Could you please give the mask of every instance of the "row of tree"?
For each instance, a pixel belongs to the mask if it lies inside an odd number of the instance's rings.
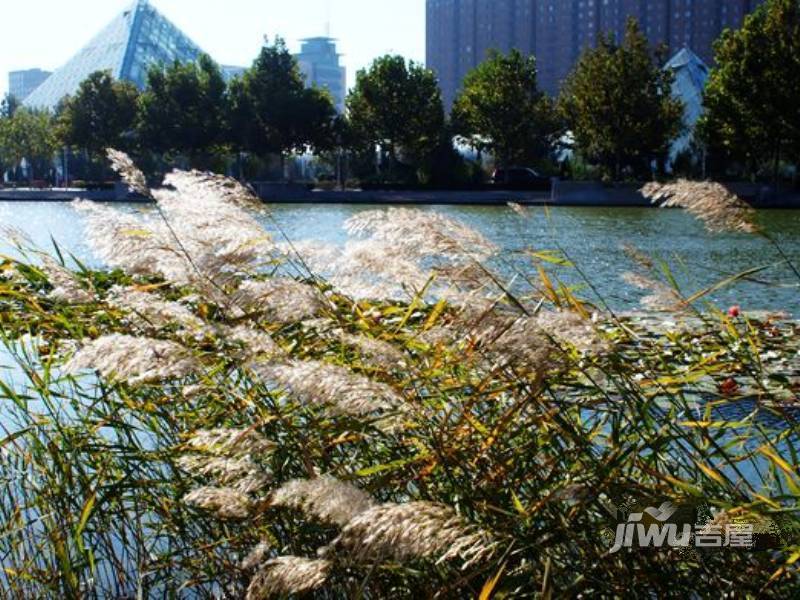
[[[306,87],[297,65],[281,39],[266,44],[250,69],[227,85],[217,65],[208,56],[191,63],[152,68],[144,92],[101,71],[88,77],[75,96],[65,99],[54,115],[22,109],[7,101],[0,114],[0,167],[18,164],[23,157],[31,164],[46,164],[48,154],[63,146],[82,149],[99,160],[107,146],[126,149],[157,170],[179,161],[201,168],[231,169],[233,156],[242,175],[242,158],[277,156],[313,151],[320,155],[346,153],[354,175],[407,182],[451,183],[471,177],[469,168],[454,146],[454,140],[493,157],[499,165],[554,165],[557,153],[568,145],[581,160],[611,178],[650,176],[654,167],[664,167],[672,141],[683,131],[683,104],[672,95],[673,73],[662,68],[664,52],[653,52],[633,19],[620,43],[610,36],[583,54],[556,100],[539,91],[535,59],[513,51],[506,55],[494,52],[465,78],[462,91],[447,116],[434,73],[399,56],[383,56],[357,75],[356,85],[347,98],[347,116],[338,115],[326,91]],[[768,164],[776,171],[783,162],[800,163],[800,111],[796,92],[800,74],[800,2],[796,0],[767,0],[739,31],[727,31],[716,46],[717,64],[705,95],[706,113],[698,129],[697,143],[723,167],[736,164],[754,174]]]

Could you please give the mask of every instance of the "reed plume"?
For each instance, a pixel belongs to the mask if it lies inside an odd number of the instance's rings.
[[[438,213],[404,208],[392,208],[384,210],[365,211],[346,221],[345,228],[349,234],[362,237],[367,236],[385,243],[396,248],[398,254],[419,257],[442,255],[451,258],[465,256],[487,256],[496,252],[496,246],[475,230],[455,220]]]
[[[324,522],[335,525],[344,526],[361,513],[374,506],[374,501],[369,495],[352,485],[338,480],[330,476],[324,476],[315,479],[305,480],[294,480],[285,484],[273,493],[271,500],[272,505],[297,509],[309,516]]]
[[[631,286],[651,292],[640,300],[641,305],[649,310],[660,312],[676,312],[686,308],[686,303],[677,291],[671,287],[661,282],[637,273],[626,272],[620,278]]]
[[[227,342],[232,342],[241,347],[240,351],[236,353],[237,358],[245,362],[258,357],[266,358],[271,357],[275,357],[283,355],[283,350],[268,333],[247,325],[239,325],[235,327],[220,327],[218,333]]]
[[[271,598],[302,594],[318,589],[325,584],[328,579],[332,565],[331,561],[320,559],[309,559],[292,556],[283,556],[265,562],[252,580],[247,591],[246,600],[265,600]]]
[[[242,561],[240,565],[240,568],[245,571],[250,571],[254,570],[264,563],[272,550],[272,546],[267,542],[261,542],[254,547]]]
[[[319,290],[313,286],[289,278],[277,277],[264,280],[245,280],[239,286],[233,296],[235,304],[250,313],[262,314],[267,318],[278,323],[287,324],[298,322],[314,316],[324,307],[324,298]]]
[[[365,416],[375,412],[397,410],[403,407],[403,399],[389,386],[354,373],[347,368],[318,361],[304,361],[292,360],[281,363],[256,362],[250,365],[254,372],[265,382],[273,382],[286,389],[300,401],[310,406],[318,405],[324,407],[334,415],[345,416]]]
[[[208,430],[200,430],[192,434],[186,443],[187,448],[216,456],[229,457],[252,455],[256,456],[268,454],[277,447],[275,443],[267,439],[253,428],[246,429],[220,428]]]
[[[183,501],[187,504],[213,513],[221,519],[243,520],[249,517],[254,505],[246,494],[236,489],[223,487],[202,487],[191,492],[184,496]]]
[[[388,342],[363,335],[346,334],[342,332],[339,337],[343,343],[354,348],[362,355],[375,364],[389,370],[394,370],[403,367],[407,361],[406,355],[400,350]]]
[[[79,281],[71,271],[62,266],[48,255],[40,254],[42,262],[40,268],[47,278],[53,289],[48,295],[51,299],[68,304],[86,304],[94,302],[97,296],[92,292],[86,289],[83,284]]]
[[[452,509],[444,505],[430,502],[419,501],[402,504],[384,504],[365,510],[354,517],[342,530],[341,534],[327,547],[321,551],[321,556],[344,562],[351,561],[358,563],[377,563],[388,560],[403,562],[423,558],[441,562],[458,559],[464,562],[464,568],[489,557],[494,551],[495,545],[490,536],[479,528],[469,524]]]
[[[145,176],[142,171],[138,169],[132,159],[125,153],[111,148],[107,148],[106,153],[111,167],[134,192],[146,197],[150,197],[150,191]]]
[[[243,494],[249,494],[266,491],[267,487],[272,479],[271,475],[263,470],[250,456],[228,457],[217,457],[201,455],[189,455],[178,458],[178,466],[195,476],[210,478],[218,484]]]
[[[211,478],[218,484],[242,494],[249,494],[266,491],[267,486],[272,480],[272,474],[262,468],[256,459],[267,457],[277,446],[252,429],[222,429],[202,430],[194,433],[186,444],[186,448],[194,452],[181,457],[177,464],[186,471],[196,476]]]
[[[155,200],[155,211],[137,216],[129,215],[85,201],[76,201],[75,206],[85,215],[89,242],[96,254],[111,266],[122,268],[131,274],[159,276],[174,284],[193,286],[221,305],[227,304],[221,289],[232,283],[236,284],[276,257],[277,248],[251,211],[262,205],[249,190],[234,180],[206,173],[175,171],[165,177],[165,188],[149,190],[148,196]],[[138,175],[131,174],[132,162],[120,153],[114,153],[117,167],[139,186]]]
[[[175,325],[190,332],[202,332],[206,327],[205,322],[190,311],[185,305],[175,302],[162,300],[158,295],[144,291],[134,286],[125,287],[115,286],[109,292],[106,300],[112,307],[128,312],[127,318],[137,329],[157,331],[167,327]]]
[[[640,192],[654,203],[660,203],[664,207],[682,207],[704,222],[710,232],[722,232],[727,231],[749,233],[755,233],[760,231],[754,222],[755,212],[751,207],[719,183],[690,181],[682,179],[674,183],[664,184],[653,182],[646,184]]]
[[[200,366],[187,349],[174,342],[119,334],[110,334],[86,343],[64,366],[64,374],[75,375],[86,369],[97,370],[103,377],[133,385],[154,383],[183,378],[199,370]]]

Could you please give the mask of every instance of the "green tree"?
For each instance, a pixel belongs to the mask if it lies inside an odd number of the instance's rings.
[[[624,169],[629,168],[639,175],[647,174],[652,160],[665,160],[671,143],[683,129],[684,104],[670,94],[675,74],[661,68],[662,53],[653,54],[636,21],[629,19],[623,43],[619,46],[610,35],[595,48],[585,51],[565,83],[559,102],[561,108],[574,137],[577,150],[588,160],[601,166],[605,173],[619,179]]]
[[[36,178],[36,174],[43,174],[51,163],[58,146],[58,141],[56,136],[54,119],[51,113],[44,111],[38,111],[25,108],[19,108],[14,112],[13,116],[0,118],[0,152],[3,156],[6,163],[13,167],[18,167],[24,159],[29,166],[28,174],[31,181]]]
[[[65,100],[59,113],[59,134],[66,145],[86,149],[93,157],[103,157],[106,148],[112,147],[127,150],[131,149],[137,113],[139,92],[133,83],[114,80],[109,72],[99,71],[90,75],[80,86],[76,95]]]
[[[262,156],[277,153],[283,161],[287,153],[330,149],[335,142],[334,129],[336,118],[336,111],[332,100],[327,92],[316,88],[306,88],[297,63],[281,38],[276,38],[273,44],[266,43],[251,68],[246,71],[242,78],[232,81],[229,91],[230,111],[230,141],[236,149]]]
[[[349,95],[347,101],[351,130],[358,145],[363,148],[380,148],[388,157],[393,166],[417,169],[424,165],[438,146],[445,123],[445,117],[441,94],[435,75],[423,66],[399,56],[385,56],[375,60],[369,69],[358,71],[356,85]]]
[[[162,154],[178,154],[186,156],[194,166],[207,166],[210,159],[226,142],[228,106],[227,101],[227,87],[219,67],[210,57],[204,55],[195,63],[175,63],[166,68],[153,67],[148,74],[147,87],[141,96],[139,104],[139,134],[144,148]]]
[[[715,47],[716,68],[712,70],[703,100],[707,111],[697,130],[711,151],[728,159],[741,160],[754,172],[760,167],[771,166],[776,180],[781,160],[786,159],[800,164],[800,101],[798,95],[800,76],[800,2],[796,0],[769,0],[749,16],[740,30],[725,32]]]
[[[493,51],[487,60],[470,72],[465,79],[462,92],[456,100],[452,114],[452,121],[457,132],[462,136],[477,150],[491,152],[504,167],[531,162],[538,162],[551,154],[555,143],[563,131],[551,100],[538,89],[536,63],[534,57],[526,58],[518,50],[513,50],[507,55]]]

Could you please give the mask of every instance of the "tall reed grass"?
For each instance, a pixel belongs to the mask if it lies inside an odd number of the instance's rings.
[[[271,240],[252,215],[265,209],[246,188],[231,180],[194,172],[174,172],[160,189],[150,190],[127,156],[110,153],[122,176],[155,201],[148,214],[136,217],[84,202],[90,243],[109,269],[91,270],[56,250],[52,259],[14,233],[22,257],[0,262],[0,326],[16,370],[0,380],[0,565],[0,587],[7,598],[244,597],[252,599],[301,595],[323,598],[798,597],[798,575],[798,324],[784,317],[721,312],[705,301],[711,292],[754,273],[754,269],[687,296],[647,258],[631,251],[634,272],[627,279],[649,292],[649,306],[670,312],[620,316],[597,299],[583,299],[558,279],[558,269],[581,269],[560,252],[530,251],[530,270],[508,278],[490,266],[507,260],[487,239],[462,224],[434,213],[397,209],[365,212],[347,223],[352,240],[339,250],[289,236]],[[701,504],[699,526],[743,517],[772,526],[765,551],[633,548],[612,554],[613,528],[635,506],[656,506],[665,501]],[[739,206],[733,214],[705,186],[698,214],[718,225],[763,236],[777,263],[788,260]],[[681,202],[692,198],[690,183],[683,183]],[[648,192],[661,198],[677,192],[658,188]]]

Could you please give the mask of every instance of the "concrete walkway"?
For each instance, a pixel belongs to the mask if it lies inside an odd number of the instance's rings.
[[[620,184],[609,186],[596,182],[568,182],[556,181],[551,192],[487,190],[472,191],[458,190],[451,191],[443,190],[363,190],[329,191],[313,190],[304,185],[284,183],[252,183],[254,189],[265,202],[283,204],[355,204],[501,206],[511,202],[526,205],[578,206],[589,207],[648,207],[652,204],[641,195],[637,184]],[[124,186],[118,185],[114,190],[91,191],[72,189],[0,189],[0,201],[71,201],[78,198],[102,202],[128,202],[145,201],[140,197],[130,194]],[[754,184],[730,184],[731,190],[757,208],[800,208],[800,191],[775,192],[767,187]]]

